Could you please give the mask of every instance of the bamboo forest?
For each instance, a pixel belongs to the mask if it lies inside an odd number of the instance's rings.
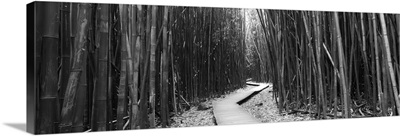
[[[34,129],[36,134],[84,132],[201,126],[211,126],[229,124],[261,123],[374,117],[400,115],[400,97],[399,93],[400,71],[400,15],[379,13],[335,12],[296,10],[282,10],[206,7],[80,3],[58,2],[34,2],[35,12],[35,62],[35,124]]]

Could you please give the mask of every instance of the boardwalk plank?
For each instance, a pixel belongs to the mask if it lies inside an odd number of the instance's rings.
[[[249,114],[243,109],[238,105],[238,102],[249,97],[254,93],[260,92],[261,91],[270,86],[271,85],[266,84],[250,83],[247,84],[258,85],[258,86],[246,91],[242,92],[233,94],[220,101],[216,102],[213,103],[213,112],[216,119],[217,124],[220,125],[224,125],[243,124],[249,124],[260,123],[259,121]]]

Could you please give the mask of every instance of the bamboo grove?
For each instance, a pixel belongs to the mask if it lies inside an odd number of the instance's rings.
[[[184,111],[205,101],[229,93],[234,90],[245,86],[247,80],[272,83],[274,100],[282,115],[296,113],[311,114],[318,119],[387,116],[400,115],[399,83],[400,79],[400,15],[388,14],[276,10],[192,7],[77,3],[35,2],[35,48],[36,96],[35,133],[50,133],[83,132],[170,127],[170,117],[179,115]]]
[[[279,108],[280,113],[290,114],[299,112],[314,115],[317,119],[338,118],[349,118],[400,115],[399,91],[400,71],[399,65],[400,55],[400,15],[367,13],[353,13],[306,11],[266,10],[258,10],[247,11],[247,21],[253,25],[248,26],[247,33],[255,38],[246,38],[246,43],[255,44],[248,52],[253,52],[253,56],[259,64],[252,66],[255,70],[249,71],[249,75],[255,80],[266,82],[272,82],[274,86],[274,98]]]
[[[36,85],[36,133],[53,133],[101,131],[132,129],[141,129],[161,127],[168,127],[170,123],[169,118],[208,98],[217,97],[230,91],[245,85],[245,33],[244,11],[240,9],[161,6],[104,4],[40,2],[35,2],[36,19],[35,23],[36,41],[36,74],[38,75]]]

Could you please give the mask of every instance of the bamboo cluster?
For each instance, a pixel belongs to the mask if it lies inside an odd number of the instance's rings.
[[[202,101],[211,97],[216,97],[238,88],[245,86],[244,48],[245,50],[244,40],[243,23],[243,11],[240,9],[218,8],[184,7],[178,7],[174,9],[175,17],[177,21],[173,28],[173,38],[174,47],[172,51],[175,57],[174,62],[174,68],[177,74],[173,77],[178,79],[176,87],[180,90],[187,90],[185,91],[179,91],[177,95],[182,95],[184,99],[189,103]]]
[[[232,89],[241,87],[245,84],[244,65],[244,31],[243,12],[239,9],[225,9],[136,5],[72,3],[36,2],[37,22],[36,56],[38,60],[37,65],[38,82],[36,90],[38,94],[37,99],[36,133],[56,133],[154,128],[159,126],[167,128],[170,124],[170,117],[179,114],[188,107],[196,105],[203,100],[223,94]]]
[[[251,19],[260,22],[261,27],[252,26],[255,31],[263,33],[253,34],[255,41],[260,44],[256,46],[262,53],[260,58],[262,69],[250,72],[261,73],[266,73],[266,78],[260,80],[271,81],[274,85],[274,97],[281,113],[294,113],[298,112],[314,114],[318,118],[343,118],[399,115],[400,111],[398,88],[400,74],[399,64],[400,46],[400,19],[398,15],[366,13],[346,13],[311,11],[288,11],[266,10],[256,10]]]

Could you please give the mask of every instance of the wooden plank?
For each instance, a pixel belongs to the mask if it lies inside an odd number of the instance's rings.
[[[258,83],[250,82],[246,82],[247,85],[255,86],[259,86],[259,84]]]
[[[257,84],[258,86],[251,89],[247,91],[234,94],[231,95],[220,101],[216,102],[213,103],[213,112],[216,119],[217,124],[220,125],[229,125],[244,124],[248,124],[261,123],[251,115],[249,114],[243,109],[239,106],[238,102],[242,100],[252,96],[253,93],[256,93],[261,91],[270,86],[269,84],[265,84],[251,83],[252,84]]]

